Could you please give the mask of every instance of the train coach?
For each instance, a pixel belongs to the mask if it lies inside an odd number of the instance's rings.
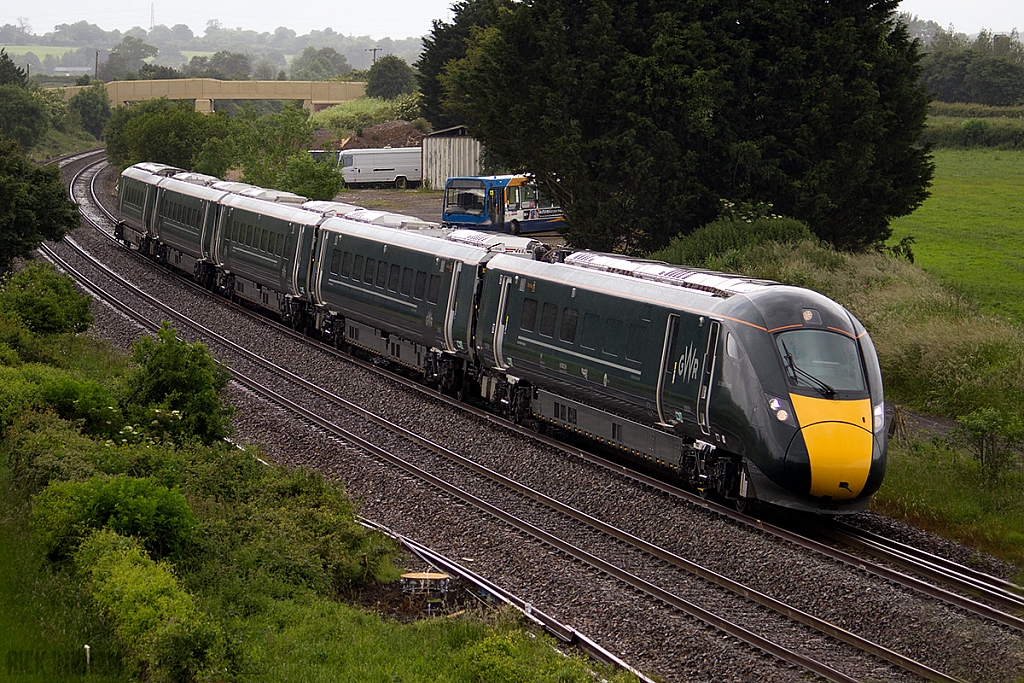
[[[754,500],[813,512],[842,513],[865,509],[884,476],[886,447],[881,377],[873,347],[863,326],[839,304],[815,292],[775,283],[579,251],[558,264],[496,257],[488,263],[481,301],[477,340],[484,395],[501,398],[520,417],[527,416],[585,436],[674,473],[700,489],[735,501],[741,509]]]
[[[856,318],[834,301],[812,291],[764,281],[591,252],[549,254],[527,238],[463,231],[449,232],[396,214],[379,217],[338,202],[306,202],[250,188],[243,191],[168,167],[145,163],[125,170],[119,185],[122,241],[164,263],[188,272],[207,287],[271,310],[292,325],[340,346],[353,346],[410,369],[451,394],[484,402],[517,421],[549,426],[585,437],[666,471],[704,492],[732,500],[742,509],[754,501],[829,515],[864,510],[884,477],[887,444],[882,383],[871,339]]]

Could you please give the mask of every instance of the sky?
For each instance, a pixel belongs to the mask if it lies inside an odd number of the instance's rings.
[[[1019,0],[904,0],[900,5],[900,11],[915,15],[920,19],[933,21],[947,29],[951,23],[958,33],[975,34],[984,28],[996,33],[1008,33],[1015,28],[1024,33],[1024,3]]]
[[[187,24],[197,36],[203,34],[209,20],[217,20],[226,28],[273,32],[278,26],[286,26],[300,35],[330,27],[342,35],[400,39],[430,34],[434,18],[450,23],[452,0],[293,0],[285,2],[264,0],[224,0],[213,2],[198,0],[119,0],[115,2],[110,0],[4,0],[0,13],[0,24],[20,24],[19,19],[26,19],[34,34],[40,35],[53,30],[54,26],[84,20],[108,31],[116,29],[125,31],[136,26],[149,29],[151,20],[151,10],[156,23],[170,27],[179,24]],[[1019,0],[903,0],[900,10],[947,27],[952,23],[958,32],[973,34],[984,28],[997,32],[1008,32],[1016,27],[1024,33],[1024,3]]]
[[[400,39],[425,36],[431,32],[433,19],[452,22],[451,4],[456,0],[293,0],[280,1],[258,0],[219,0],[215,2],[200,0],[26,0],[4,0],[0,5],[0,24],[20,25],[19,19],[27,20],[33,34],[40,35],[52,31],[56,25],[74,23],[84,20],[107,31],[118,30],[125,31],[137,26],[149,30],[151,23],[151,11],[156,25],[187,24],[196,35],[203,35],[209,20],[218,20],[224,28],[272,32],[280,25],[295,30],[298,35],[329,28],[342,35]]]

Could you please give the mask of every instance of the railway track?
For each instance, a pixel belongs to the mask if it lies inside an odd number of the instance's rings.
[[[542,544],[554,548],[579,562],[586,563],[592,570],[628,583],[636,590],[708,623],[728,634],[785,661],[798,662],[802,668],[830,680],[850,680],[850,676],[835,668],[813,661],[813,657],[794,653],[791,660],[786,647],[773,643],[758,635],[743,635],[747,630],[704,610],[676,595],[694,589],[688,585],[681,589],[663,587],[665,574],[687,573],[687,582],[698,576],[700,581],[710,583],[741,598],[743,603],[749,600],[759,604],[761,610],[772,610],[801,625],[798,629],[813,628],[846,645],[839,646],[834,642],[825,650],[846,647],[858,648],[895,666],[902,667],[913,676],[932,680],[959,680],[954,676],[948,675],[853,634],[840,627],[815,617],[709,569],[688,561],[678,555],[600,521],[593,516],[553,500],[547,496],[499,475],[446,448],[415,435],[405,435],[406,440],[417,448],[430,449],[433,456],[448,459],[442,470],[454,464],[473,472],[473,476],[489,480],[487,486],[499,486],[514,493],[513,502],[503,509],[489,502],[476,503],[476,495],[438,478],[437,482],[430,478],[438,475],[427,472],[421,474],[418,466],[425,457],[401,458],[406,464],[392,461],[394,465],[457,498],[466,504],[473,505],[513,526],[519,533],[530,534]],[[630,546],[631,557],[625,565],[648,564],[650,574],[658,575],[660,582],[654,582],[621,569],[623,562],[611,563],[591,553],[582,552],[570,541],[564,540],[509,511],[527,509],[543,505],[534,516],[541,519],[554,517],[567,518],[587,527],[589,531],[572,532],[589,539],[587,547],[593,548],[604,542],[610,549],[623,544]],[[291,376],[288,381],[302,387],[301,391],[318,394],[320,400],[338,404],[334,396]],[[690,494],[686,494],[651,479],[643,483],[675,498],[688,498]],[[340,427],[314,410],[309,410],[308,419],[323,420],[321,427],[330,430]],[[793,640],[815,639],[820,636],[810,636],[804,631],[798,630],[792,635]],[[266,380],[249,380],[252,391],[262,390]],[[387,420],[375,422],[377,426],[394,433],[400,431],[386,425]],[[271,399],[285,406],[290,399],[279,394]],[[336,430],[336,435],[351,443],[357,438]],[[607,535],[615,541],[599,541],[593,538],[594,533]],[[691,503],[711,509],[711,503],[694,498]],[[753,525],[763,531],[764,525],[748,518],[743,523]],[[260,359],[250,356],[240,363],[258,364]],[[230,347],[233,342],[218,339],[215,344]],[[345,410],[356,413],[362,410],[356,406],[346,406]],[[150,301],[145,305],[159,310],[158,302]],[[571,449],[574,457],[586,457],[584,453]],[[618,472],[639,481],[640,475]],[[891,671],[887,675],[899,680],[901,675]],[[773,621],[769,631],[779,628],[778,621]],[[608,469],[608,463],[596,460],[602,468]],[[120,283],[119,288],[130,289],[130,284]],[[635,553],[643,554],[645,559],[637,561]],[[137,304],[128,308],[133,310],[143,308]],[[494,422],[495,418],[488,416],[480,418]],[[363,411],[362,419],[373,419]],[[764,618],[760,616],[749,620],[760,621]],[[671,572],[665,571],[666,565],[673,568]],[[726,514],[724,510],[717,510],[716,514]],[[423,391],[422,387],[416,386],[415,391]],[[175,312],[164,310],[169,316]],[[734,610],[739,608],[734,606],[725,609]],[[510,428],[506,422],[502,428]],[[387,458],[381,452],[378,457]],[[234,353],[245,354],[237,349]]]

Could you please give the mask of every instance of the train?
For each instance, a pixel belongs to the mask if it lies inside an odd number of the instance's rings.
[[[832,516],[865,510],[884,478],[887,448],[883,386],[876,352],[866,329],[848,310],[820,293],[780,283],[598,252],[551,249],[527,237],[446,229],[405,215],[370,211],[339,202],[311,202],[287,193],[233,184],[161,164],[143,163],[126,168],[119,177],[117,238],[127,246],[188,275],[207,289],[270,311],[286,323],[335,346],[357,349],[402,368],[447,394],[485,404],[513,420],[589,440],[745,510],[755,503]]]

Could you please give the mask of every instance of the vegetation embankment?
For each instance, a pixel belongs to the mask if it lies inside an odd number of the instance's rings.
[[[937,177],[933,195],[917,213],[898,222],[892,246],[875,253],[840,253],[811,238],[806,227],[794,220],[769,217],[770,207],[726,207],[725,218],[673,243],[653,257],[775,280],[815,289],[844,304],[866,325],[879,352],[888,403],[957,421],[958,425],[951,433],[923,436],[897,428],[891,443],[886,481],[874,501],[874,507],[1024,566],[1024,459],[1024,344],[1019,333],[1024,310],[1011,309],[1002,297],[1014,289],[1020,271],[1006,261],[1024,248],[1011,226],[1020,224],[1020,153],[990,152],[941,152],[936,155]],[[1000,243],[990,245],[987,230],[1004,229]],[[988,168],[983,178],[971,183],[970,175]],[[1007,197],[1011,187],[1017,187],[1016,200]]]
[[[313,472],[263,464],[253,449],[238,449],[220,439],[229,431],[231,409],[221,401],[227,378],[201,345],[181,342],[167,325],[156,337],[138,340],[129,359],[82,333],[91,322],[88,300],[48,266],[30,266],[0,286],[0,591],[0,603],[8,607],[0,631],[9,647],[8,668],[23,681],[80,677],[86,668],[84,645],[90,645],[91,672],[104,680],[190,681],[489,680],[591,681],[591,664],[559,655],[545,639],[528,636],[513,615],[485,613],[399,625],[345,604],[344,599],[369,585],[397,579],[394,542],[359,525],[342,488]],[[626,680],[625,674],[601,671],[608,680]]]

